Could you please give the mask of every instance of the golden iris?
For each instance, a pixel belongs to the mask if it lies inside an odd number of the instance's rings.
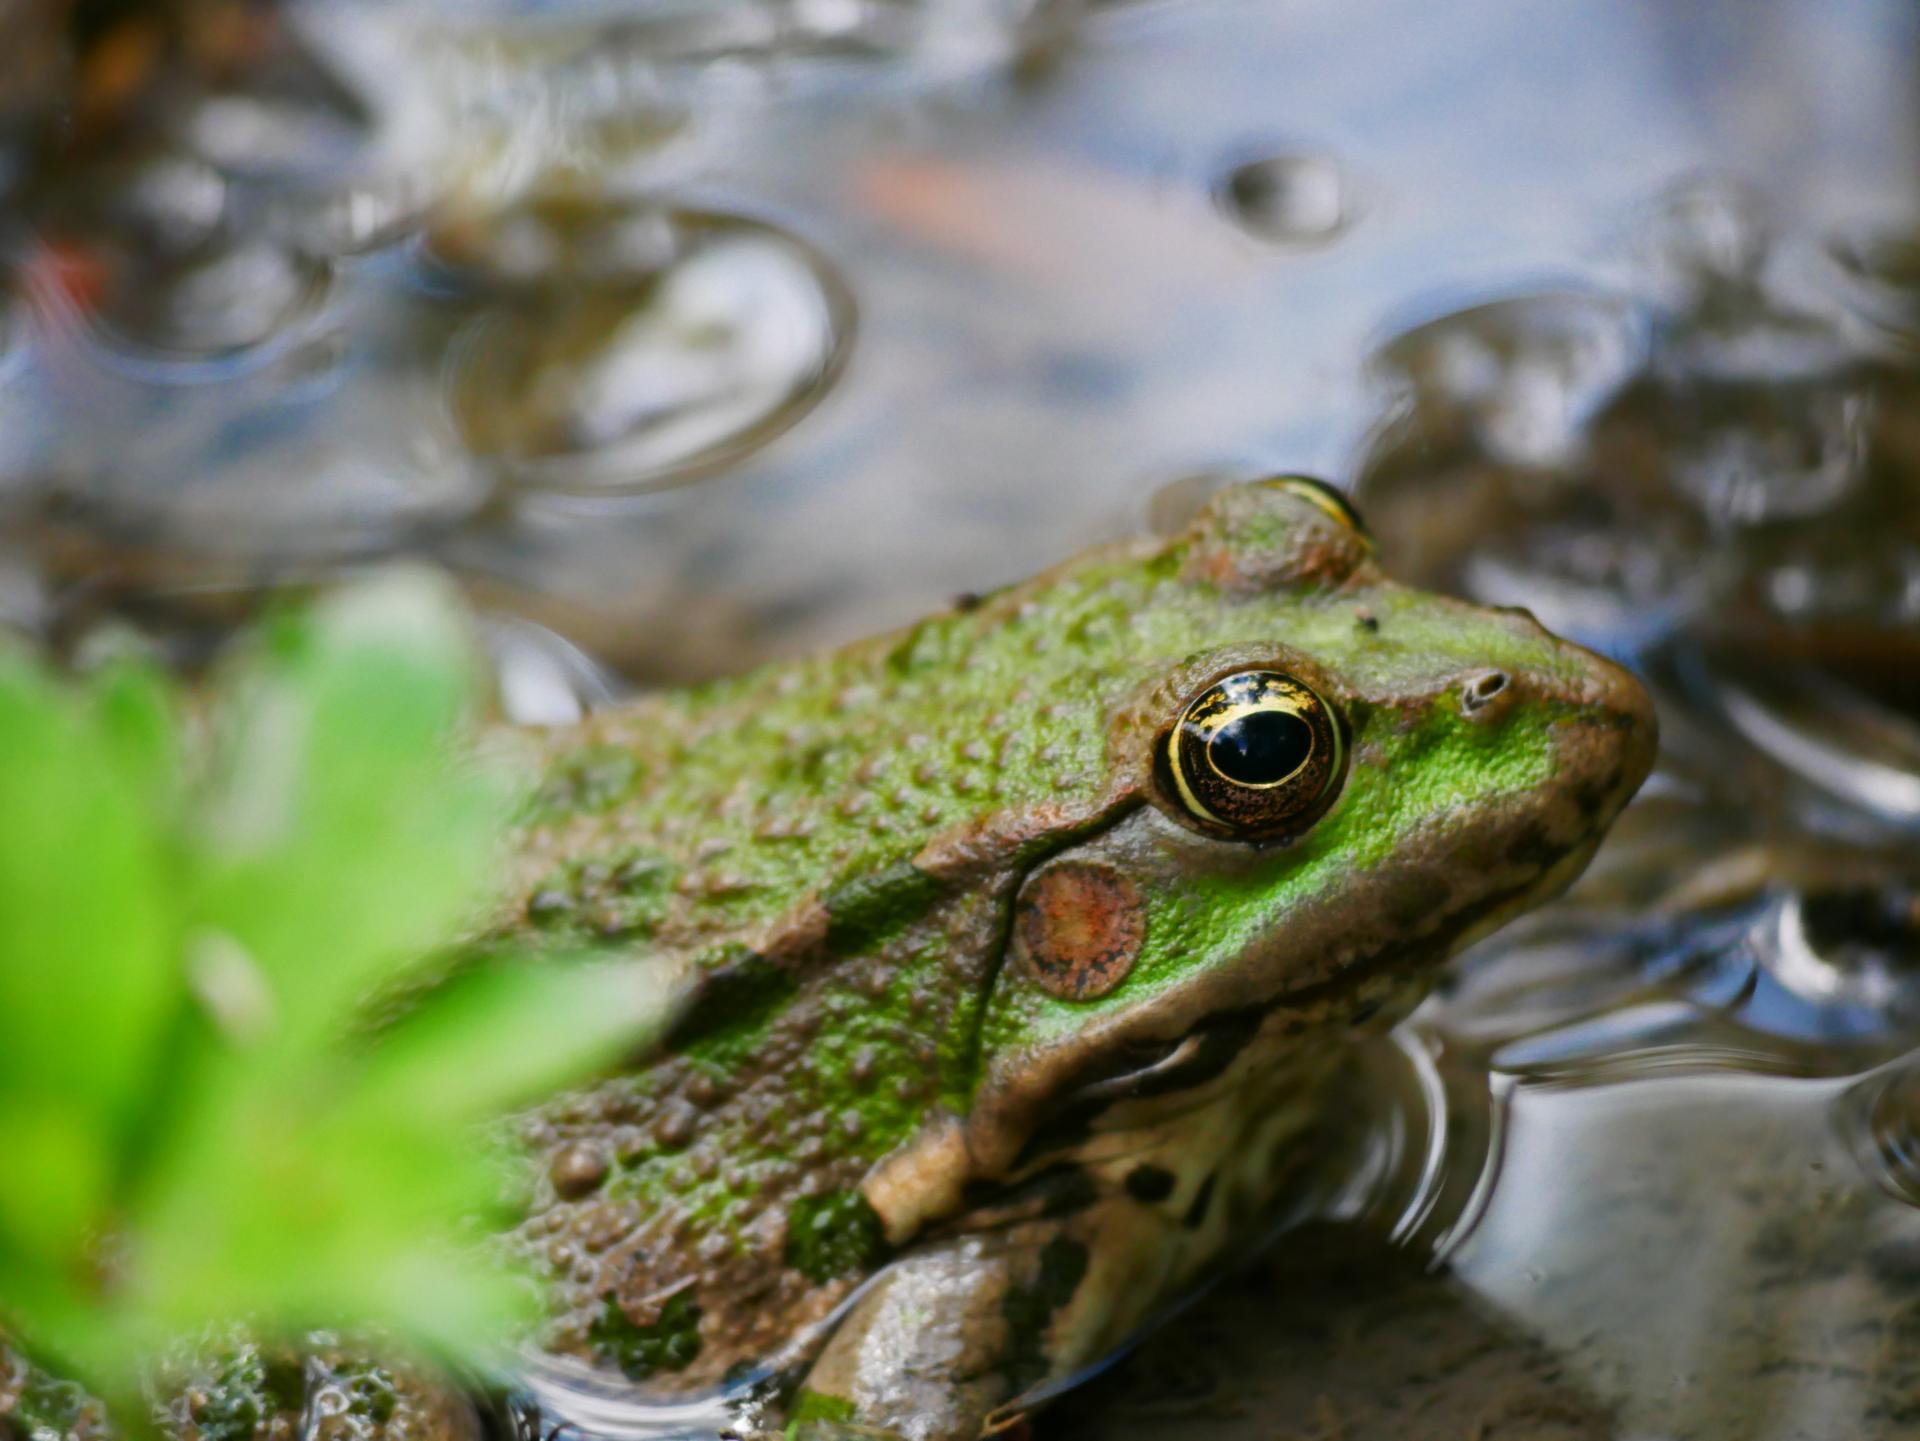
[[[1330,803],[1344,774],[1345,746],[1337,716],[1322,698],[1298,678],[1274,670],[1246,670],[1209,684],[1189,703],[1166,738],[1162,759],[1173,791],[1186,813],[1203,826],[1249,839],[1269,839],[1306,829]]]

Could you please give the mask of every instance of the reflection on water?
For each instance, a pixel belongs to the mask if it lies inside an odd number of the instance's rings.
[[[716,672],[899,621],[1143,524],[1167,530],[1227,480],[1270,469],[1321,471],[1351,484],[1399,574],[1536,613],[1643,670],[1663,711],[1662,767],[1574,894],[1477,949],[1397,1037],[1355,1050],[1308,1201],[1324,1230],[1155,1338],[1059,1424],[1112,1436],[1215,1429],[1264,1438],[1920,1435],[1920,899],[1920,138],[1914,82],[1920,19],[1895,0],[1757,0],[1747,6],[1304,0],[849,0],[92,6],[33,0],[0,16],[0,622],[81,662],[133,645],[193,669],[269,596],[396,553],[452,566],[482,603],[503,715],[558,722],[636,687]]]

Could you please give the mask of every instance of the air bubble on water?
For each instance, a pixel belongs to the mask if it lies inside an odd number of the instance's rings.
[[[1623,454],[1643,454],[1658,466],[1667,484],[1717,526],[1734,526],[1811,517],[1831,510],[1861,488],[1874,414],[1865,357],[1817,289],[1799,285],[1773,259],[1801,255],[1806,247],[1778,245],[1763,197],[1743,185],[1718,177],[1694,177],[1669,190],[1643,219],[1639,244],[1650,272],[1647,283],[1669,306],[1660,319],[1649,373],[1602,420],[1600,442]]]
[[[184,255],[212,241],[229,215],[229,183],[216,167],[192,156],[163,151],[110,169],[92,181],[105,220],[148,254]]]
[[[1356,204],[1351,183],[1340,166],[1328,156],[1302,152],[1280,153],[1247,160],[1232,167],[1220,182],[1215,195],[1223,211],[1250,235],[1275,246],[1305,248],[1327,245],[1348,230],[1356,219]]]
[[[189,379],[211,364],[225,364],[297,332],[325,301],[333,278],[330,267],[262,234],[244,220],[232,182],[208,162],[178,152],[144,150],[83,172],[49,200],[39,228],[40,239],[23,268],[38,309],[49,318],[100,343],[92,360],[114,366],[150,366]]]
[[[1484,602],[1527,605],[1550,627],[1615,655],[1632,655],[1686,622],[1706,599],[1708,578],[1693,560],[1698,523],[1672,506],[1623,524],[1624,514],[1636,499],[1631,473],[1590,475],[1593,424],[1642,370],[1650,341],[1648,315],[1628,299],[1601,293],[1554,290],[1488,302],[1419,325],[1388,342],[1372,358],[1392,415],[1363,458],[1357,488],[1361,506],[1400,573],[1426,585],[1465,590]]]
[[[271,181],[338,178],[362,159],[379,126],[380,112],[331,51],[325,6],[314,12],[288,6],[271,12],[254,37],[255,52],[247,65],[217,76],[182,104],[175,129],[189,149],[233,176]]]
[[[1862,489],[1876,412],[1874,376],[1864,355],[1832,318],[1786,306],[1772,288],[1753,287],[1691,294],[1659,323],[1649,373],[1614,404],[1596,427],[1596,448],[1643,463],[1718,528],[1815,517],[1834,509]]]
[[[495,212],[457,203],[445,208],[426,237],[423,259],[455,284],[479,292],[532,300],[587,286],[647,286],[682,255],[686,240],[681,217],[671,210],[647,204],[626,204],[589,192],[561,189]]]
[[[261,200],[266,231],[282,243],[305,254],[333,259],[367,254],[400,240],[416,227],[440,193],[440,183],[424,165],[411,168],[401,166],[344,181],[338,187],[274,189]]]

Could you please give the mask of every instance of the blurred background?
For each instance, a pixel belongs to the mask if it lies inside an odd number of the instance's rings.
[[[1352,489],[1400,577],[1511,605],[1634,665],[1657,690],[1667,740],[1661,769],[1576,894],[1477,951],[1412,1026],[1355,1059],[1356,1126],[1318,1208],[1343,1239],[1232,1287],[1049,1425],[1120,1434],[1475,1438],[1920,1436],[1920,1003],[1920,11],[1895,0],[715,0],[0,0],[0,622],[66,664],[136,647],[194,675],[263,603],[401,554],[446,567],[483,615],[504,716],[532,722],[890,626],[1109,538],[1178,526],[1214,487],[1274,469],[1316,472]]]

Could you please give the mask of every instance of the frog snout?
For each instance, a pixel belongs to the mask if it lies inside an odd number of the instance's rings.
[[[1597,831],[1606,826],[1639,788],[1653,767],[1658,745],[1658,723],[1652,700],[1643,685],[1627,669],[1594,653],[1579,650],[1583,673],[1572,688],[1573,708],[1559,742],[1559,770],[1566,789]]]

